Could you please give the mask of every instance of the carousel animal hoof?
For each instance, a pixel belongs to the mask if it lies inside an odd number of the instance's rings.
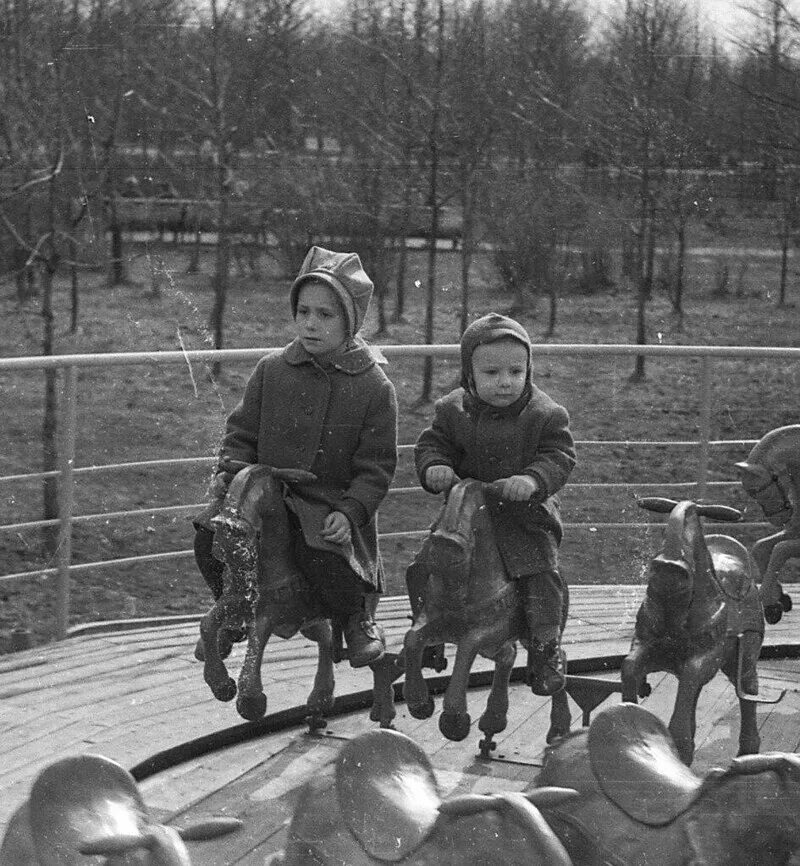
[[[267,698],[265,694],[244,697],[240,695],[237,701],[237,710],[242,718],[251,721],[257,721],[262,718],[266,714],[267,704]]]
[[[429,697],[427,700],[420,703],[407,702],[407,706],[410,714],[414,719],[422,720],[430,718],[434,714],[435,704],[433,698]]]
[[[443,736],[452,741],[463,741],[469,734],[471,723],[471,718],[468,713],[460,712],[450,712],[442,710],[439,720],[439,729]]]
[[[228,677],[223,683],[208,683],[209,686],[215,698],[221,702],[229,702],[235,698],[237,693],[237,684],[232,678]]]
[[[638,688],[637,693],[639,698],[645,698],[649,697],[652,693],[652,687],[649,683],[645,677],[641,683]]]
[[[791,596],[786,593],[781,593],[780,602],[783,612],[789,613],[792,610],[793,604]]]
[[[772,624],[777,624],[782,618],[784,612],[784,608],[780,602],[775,604],[768,604],[763,607],[765,623]]]

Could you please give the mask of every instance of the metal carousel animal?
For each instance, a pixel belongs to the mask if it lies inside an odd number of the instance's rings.
[[[312,730],[325,727],[325,718],[334,705],[334,664],[345,656],[340,628],[335,627],[329,614],[309,597],[302,575],[293,562],[289,521],[281,485],[313,480],[313,475],[303,470],[279,469],[261,465],[248,465],[234,475],[218,513],[209,521],[214,531],[213,556],[224,564],[222,594],[201,621],[196,657],[204,663],[204,679],[217,699],[224,702],[237,697],[237,710],[244,719],[257,720],[266,713],[267,701],[260,674],[264,653],[272,633],[287,639],[299,632],[318,644],[318,664],[312,689],[307,700],[308,723]],[[373,704],[370,718],[388,728],[395,715],[392,682],[403,672],[396,666],[396,655],[386,653],[381,660],[370,665],[373,673]],[[232,642],[246,634],[247,647],[237,683],[230,676],[224,662],[231,650]],[[201,572],[215,567],[207,556],[196,556]],[[377,607],[377,595],[371,601]]]
[[[743,488],[761,507],[767,519],[781,531],[755,542],[751,554],[761,574],[761,593],[766,621],[771,624],[777,623],[785,612],[791,611],[792,603],[790,596],[783,592],[780,580],[781,571],[790,558],[800,558],[800,425],[789,425],[772,430],[763,436],[750,452],[746,460],[736,464]]]
[[[352,866],[401,862],[407,866],[477,866],[490,863],[500,866],[571,866],[570,858],[538,810],[575,796],[575,792],[556,788],[539,788],[525,795],[513,791],[492,795],[465,794],[442,801],[431,763],[422,749],[406,735],[390,730],[373,730],[345,743],[338,756],[333,773],[322,774],[305,785],[296,806],[284,852],[271,862],[273,866],[338,866],[343,863]]]
[[[493,736],[506,728],[509,703],[508,690],[517,650],[516,641],[527,643],[528,635],[523,600],[518,593],[517,582],[509,579],[496,544],[488,511],[485,506],[485,488],[492,486],[470,478],[460,481],[451,488],[445,507],[430,538],[429,575],[421,609],[414,611],[414,622],[404,638],[405,681],[403,694],[410,714],[417,719],[429,718],[434,713],[434,703],[422,673],[424,648],[448,642],[458,645],[452,673],[444,695],[438,728],[450,740],[461,741],[468,735],[471,723],[466,698],[471,668],[478,654],[494,661],[495,668],[485,710],[477,725],[486,737],[479,744],[484,757],[495,748]],[[571,718],[566,691],[562,689],[552,697],[548,742],[569,732]],[[565,601],[561,627],[565,625],[568,605]]]
[[[750,556],[744,545],[729,536],[714,534],[704,536],[700,518],[704,516],[720,520],[739,520],[742,513],[732,508],[655,497],[639,500],[640,507],[670,514],[662,548],[649,565],[646,595],[637,614],[633,641],[621,669],[623,701],[633,702],[649,693],[645,675],[654,671],[671,671],[678,679],[678,689],[669,728],[681,758],[688,764],[693,760],[696,706],[702,688],[721,670],[735,686],[740,706],[739,755],[759,752],[760,744],[756,718],[758,683],[756,666],[764,636],[764,619]]]
[[[569,853],[575,866],[785,866],[800,847],[800,756],[786,752],[736,757],[727,769],[714,769],[701,778],[682,762],[665,724],[641,706],[622,702],[597,713],[589,728],[574,732],[548,748],[536,785],[566,787],[578,790],[579,796],[555,805],[542,807],[542,813]]]
[[[0,866],[74,866],[90,862],[98,863],[97,856],[103,856],[105,866],[192,866],[184,840],[202,841],[217,838],[243,826],[239,819],[215,818],[179,830],[159,824],[151,819],[134,778],[116,762],[97,755],[79,755],[58,760],[44,769],[33,783],[29,798],[13,815],[8,825],[0,851]]]

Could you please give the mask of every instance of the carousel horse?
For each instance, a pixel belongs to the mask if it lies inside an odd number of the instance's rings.
[[[479,744],[484,757],[495,747],[493,736],[506,728],[509,702],[508,690],[517,650],[515,641],[528,642],[528,632],[523,603],[515,581],[509,579],[496,543],[488,511],[485,506],[485,487],[491,486],[473,479],[464,479],[451,487],[445,507],[430,538],[429,575],[422,605],[404,639],[405,678],[403,695],[411,715],[420,720],[433,715],[434,704],[422,673],[424,648],[448,642],[458,645],[452,672],[445,694],[438,728],[450,740],[461,741],[468,735],[471,722],[466,699],[471,667],[478,655],[495,661],[495,668],[487,703],[478,725],[485,737]],[[571,717],[566,693],[563,689],[552,696],[549,741],[569,732]],[[561,626],[566,622],[567,606],[565,602]]]
[[[782,589],[779,579],[781,571],[790,558],[800,558],[800,425],[789,425],[772,430],[760,439],[750,452],[746,460],[736,464],[743,488],[761,507],[768,521],[781,530],[756,542],[752,549],[751,554],[761,574],[761,593],[766,621],[771,624],[779,622],[783,613],[791,610],[792,600]]]
[[[261,679],[261,664],[271,634],[288,639],[299,632],[318,644],[318,664],[312,689],[307,700],[308,724],[312,730],[325,727],[325,718],[334,705],[334,664],[344,657],[341,628],[334,628],[330,615],[310,598],[303,579],[292,558],[290,526],[282,485],[311,480],[315,477],[305,470],[281,469],[251,464],[234,475],[219,513],[209,521],[214,528],[213,556],[224,565],[222,594],[200,622],[200,639],[194,655],[204,663],[204,678],[217,700],[228,701],[237,696],[237,710],[244,719],[257,720],[265,714],[267,703]],[[402,673],[396,666],[396,655],[388,654],[371,665],[374,681],[371,718],[387,728],[395,716],[392,682]],[[247,647],[237,683],[230,677],[224,661],[231,649],[232,640],[247,634]],[[214,565],[198,557],[198,565],[202,571]],[[371,603],[377,607],[377,596],[372,596]]]
[[[721,670],[735,687],[740,706],[739,755],[757,753],[760,745],[755,708],[758,682],[756,666],[764,635],[764,619],[750,556],[744,545],[729,536],[713,534],[704,536],[700,518],[704,516],[726,521],[741,519],[739,510],[719,505],[704,505],[655,497],[639,500],[639,506],[669,515],[663,546],[649,566],[646,596],[638,611],[631,648],[621,667],[623,701],[632,702],[650,692],[645,679],[648,672],[667,671],[678,677],[678,689],[669,728],[681,758],[689,765],[693,759],[696,706],[702,688]]]
[[[567,850],[575,866],[756,866],[784,866],[800,848],[800,756],[792,753],[774,753],[736,757],[727,769],[714,769],[701,778],[681,761],[667,727],[655,716],[639,705],[619,702],[597,713],[589,728],[572,733],[548,748],[536,785],[565,787],[578,790],[578,796],[553,806],[542,806],[542,813]]]
[[[216,818],[179,830],[156,823],[151,819],[134,778],[116,762],[97,755],[81,755],[61,759],[46,767],[34,781],[28,800],[16,811],[9,822],[0,852],[0,866],[69,866],[98,861],[94,855],[104,856],[104,866],[192,866],[184,840],[198,841],[217,838],[243,826],[238,819]]]
[[[538,810],[561,802],[576,794],[559,788],[540,788],[525,794],[505,792],[494,795],[466,794],[442,801],[432,765],[424,752],[411,738],[392,730],[373,730],[347,742],[340,751],[334,769],[308,782],[299,797],[283,854],[273,861],[273,866],[327,866],[402,863],[406,866],[471,866],[490,863],[500,866],[571,866],[570,858]]]

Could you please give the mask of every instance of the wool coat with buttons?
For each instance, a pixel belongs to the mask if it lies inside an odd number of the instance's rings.
[[[397,440],[397,405],[394,387],[369,349],[360,339],[322,365],[296,340],[279,352],[262,357],[248,380],[241,401],[229,415],[220,451],[220,465],[231,460],[312,471],[318,479],[310,484],[292,485],[287,491],[287,504],[298,516],[308,545],[343,555],[357,575],[376,590],[383,591],[383,571],[377,541],[377,511],[386,494],[396,468]],[[353,542],[340,546],[326,541],[319,535],[327,514],[337,510],[349,517]]]
[[[540,492],[526,502],[512,502],[487,492],[487,502],[500,551],[511,577],[555,569],[555,548],[561,541],[562,529],[557,492],[564,486],[577,460],[567,410],[532,383],[512,406],[498,408],[481,401],[463,388],[458,388],[436,402],[432,424],[420,434],[414,451],[416,468],[421,484],[427,489],[425,477],[427,470],[434,465],[447,465],[460,477],[489,482],[519,474],[529,475],[537,481]]]

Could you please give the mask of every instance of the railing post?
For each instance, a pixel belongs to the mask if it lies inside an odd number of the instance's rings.
[[[74,476],[76,429],[76,415],[77,371],[74,365],[64,367],[63,397],[60,418],[59,468],[58,502],[59,514],[59,530],[57,554],[57,594],[56,627],[58,640],[66,637],[69,626],[70,598],[70,576],[73,508],[74,498]]]
[[[696,498],[702,501],[706,496],[710,450],[711,428],[711,398],[712,394],[711,385],[712,359],[709,355],[702,355],[701,384],[700,426],[699,433],[700,438],[698,464],[696,481],[697,485]]]

